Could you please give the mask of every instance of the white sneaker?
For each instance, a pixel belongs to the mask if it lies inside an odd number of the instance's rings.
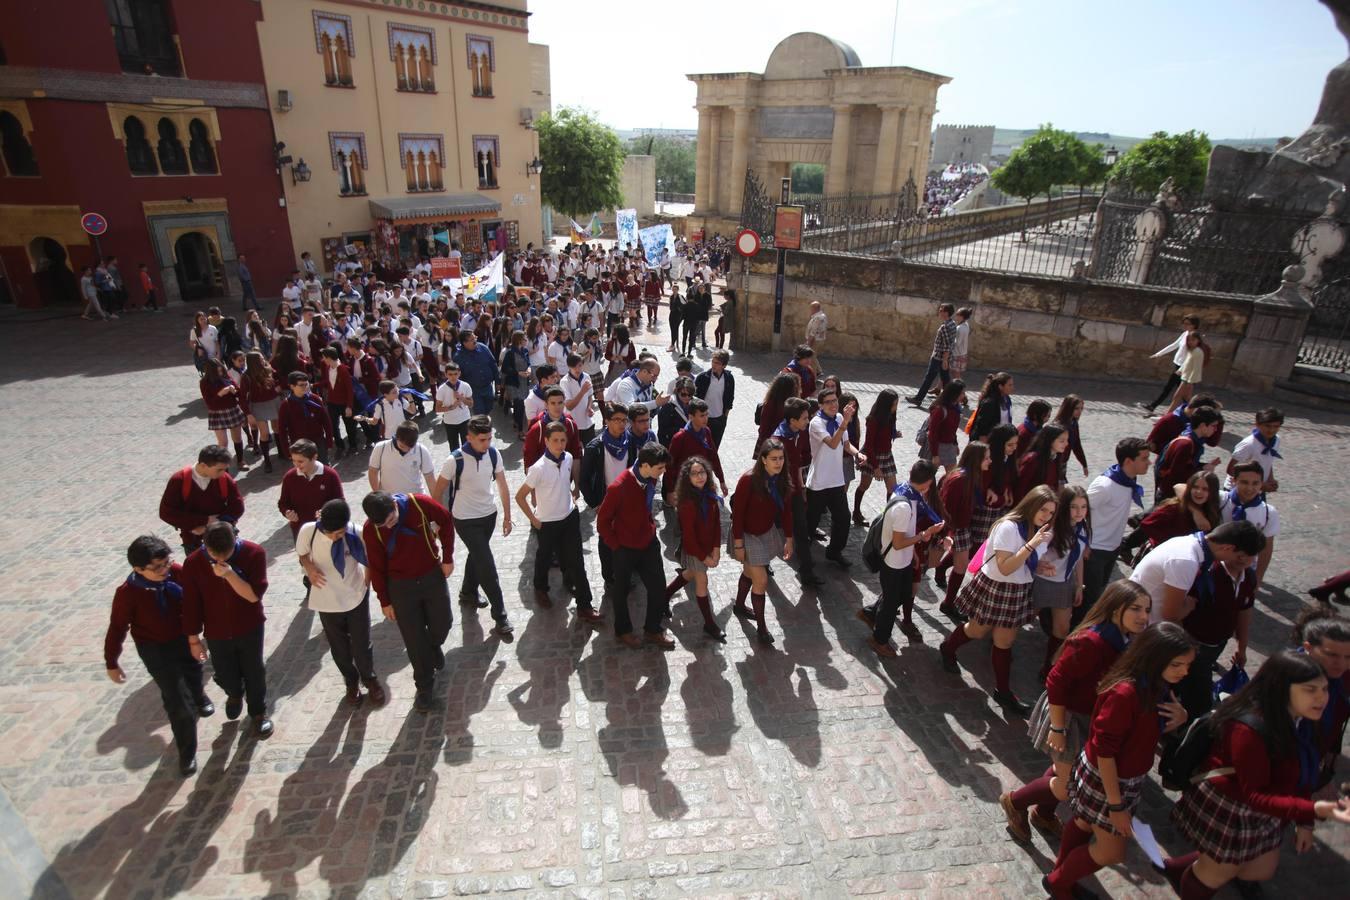
[[[120,317],[115,314],[110,314],[106,317],[109,319],[115,320],[119,318]]]

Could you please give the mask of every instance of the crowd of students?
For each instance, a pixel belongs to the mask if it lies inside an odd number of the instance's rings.
[[[458,602],[469,615],[489,607],[496,635],[511,634],[510,606],[543,616],[558,603],[549,575],[556,564],[581,626],[605,626],[587,571],[580,500],[592,511],[604,596],[618,644],[674,649],[667,625],[678,597],[694,600],[707,641],[725,642],[717,611],[727,601],[763,647],[776,643],[766,601],[774,565],[789,563],[804,591],[822,587],[814,544],[840,573],[857,570],[845,553],[852,527],[866,527],[862,560],[880,574],[880,598],[858,612],[876,654],[894,658],[893,630],[921,643],[912,615],[916,593],[931,571],[953,625],[934,660],[955,673],[964,645],[989,638],[995,702],[1029,721],[1031,742],[1051,758],[1044,776],[1000,798],[1012,835],[1027,841],[1032,824],[1061,841],[1047,891],[1068,898],[1095,869],[1123,861],[1134,806],[1158,751],[1196,757],[1175,818],[1198,852],[1168,860],[1165,872],[1184,897],[1206,897],[1229,881],[1269,879],[1286,822],[1297,823],[1296,845],[1307,847],[1314,819],[1350,820],[1350,805],[1310,799],[1330,779],[1350,709],[1350,622],[1322,606],[1302,620],[1295,650],[1272,655],[1246,686],[1214,708],[1214,666],[1246,667],[1253,603],[1280,534],[1275,463],[1283,458],[1278,409],[1263,409],[1228,461],[1222,486],[1211,457],[1226,422],[1217,399],[1196,394],[1160,416],[1147,436],[1121,438],[1111,463],[1085,485],[1071,483],[1071,457],[1086,479],[1092,471],[1080,435],[1086,405],[1079,396],[1027,402],[1019,423],[1011,373],[991,373],[969,403],[954,329],[972,314],[943,304],[929,377],[910,401],[929,409],[911,465],[897,449],[899,391],[882,389],[867,414],[839,377],[822,371],[823,317],[771,382],[753,416],[758,432],[750,458],[724,459],[720,451],[736,398],[729,352],[714,349],[703,372],[685,357],[663,387],[659,360],[636,347],[629,326],[656,327],[655,315],[606,311],[617,284],[668,278],[636,256],[582,251],[572,275],[527,256],[508,270],[531,290],[498,304],[377,287],[370,307],[333,296],[248,333],[273,345],[233,349],[224,317],[200,315],[190,335],[214,442],[167,482],[159,517],[178,530],[186,559],[178,565],[163,539],[142,535],[127,550],[132,573],[117,590],[104,653],[110,678],[124,680],[118,657],[127,631],[162,693],[185,775],[195,771],[195,719],[215,712],[202,684],[208,655],[231,720],[247,709],[255,735],[270,735],[262,654],[267,566],[264,548],[240,535],[245,502],[228,468],[244,471],[247,440],[270,471],[271,435],[289,456],[277,510],[292,530],[310,608],[318,612],[350,704],[388,702],[371,649],[369,591],[401,634],[413,670],[415,710],[431,710],[452,619],[449,585],[457,536],[463,548]],[[491,541],[514,530],[511,499],[533,533],[532,597],[510,603],[501,587]],[[1037,620],[1046,634],[1039,702],[1026,703],[1011,688],[1013,643]],[[360,529],[329,458],[368,445],[368,485]],[[508,415],[522,445],[522,472],[509,473],[494,439]],[[452,452],[438,466],[420,433],[438,415]],[[710,574],[727,566],[739,572],[734,599],[714,597]],[[869,522],[861,504],[873,480],[885,484],[886,508]],[[640,630],[629,605],[635,580],[646,590]],[[1140,479],[1151,471],[1158,486],[1151,511]],[[679,543],[664,549],[658,531],[674,524]],[[1114,577],[1123,553],[1131,574]]]

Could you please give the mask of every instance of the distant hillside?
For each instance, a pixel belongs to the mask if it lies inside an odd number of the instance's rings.
[[[1076,132],[1076,136],[1088,143],[1101,143],[1108,147],[1113,146],[1122,153],[1142,141],[1143,137],[1121,135],[1108,133]],[[1004,155],[1035,133],[1036,129],[1019,129],[995,128],[994,153],[998,156]],[[1278,141],[1278,137],[1232,138],[1211,138],[1211,144],[1247,148],[1273,149]]]

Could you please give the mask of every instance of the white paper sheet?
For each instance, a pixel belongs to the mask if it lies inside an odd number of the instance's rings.
[[[1150,826],[1133,816],[1132,825],[1135,839],[1153,864],[1159,867],[1163,866],[1163,855]]]

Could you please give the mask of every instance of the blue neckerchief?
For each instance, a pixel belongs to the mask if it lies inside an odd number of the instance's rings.
[[[773,436],[781,439],[785,441],[790,441],[795,439],[796,432],[790,427],[789,420],[784,419],[774,431]]]
[[[779,488],[779,477],[770,477],[766,475],[765,481],[766,489],[781,514],[784,508],[784,501]]]
[[[1032,437],[1033,436],[1040,431],[1041,425],[1033,422],[1029,417],[1025,417],[1022,425]]]
[[[128,576],[127,583],[137,588],[154,591],[157,605],[161,614],[169,613],[168,604],[170,597],[176,604],[181,602],[183,591],[181,586],[167,577],[163,581],[155,582],[132,571]]]
[[[486,449],[482,454],[475,451],[469,442],[465,441],[459,448],[462,454],[469,456],[480,462],[488,452]]]
[[[556,457],[547,449],[543,449],[542,456],[552,462],[560,468],[562,462],[566,456],[566,451],[561,455]]]
[[[1311,791],[1316,787],[1320,770],[1320,755],[1317,744],[1313,722],[1306,719],[1299,719],[1295,726],[1295,732],[1300,771],[1298,787],[1303,792]]]
[[[626,429],[621,436],[615,437],[606,429],[601,432],[601,441],[604,448],[614,460],[626,461],[631,437],[631,433]]]
[[[636,481],[645,491],[646,507],[650,517],[653,511],[653,507],[656,491],[656,479],[644,479],[640,474],[640,463],[635,463],[630,470],[634,476]]]
[[[331,547],[331,557],[333,564],[340,576],[345,576],[346,557],[349,552],[352,559],[362,565],[367,565],[367,559],[363,545],[354,527],[349,523],[342,539],[337,541],[333,541]]]
[[[1227,498],[1231,506],[1233,521],[1247,521],[1247,509],[1252,509],[1263,504],[1265,495],[1259,493],[1249,502],[1245,504],[1239,500],[1237,488],[1233,487],[1229,492]]]
[[[705,518],[714,513],[722,502],[723,498],[719,495],[708,485],[697,494],[698,499],[700,518]],[[708,484],[711,485],[711,474],[708,480]]]
[[[686,423],[683,430],[687,431],[693,435],[705,449],[711,452],[715,452],[712,439],[711,429],[706,426],[701,429],[695,429],[691,421]]]
[[[1268,443],[1258,428],[1254,428],[1251,435],[1262,448],[1261,455],[1263,456],[1267,455],[1272,456],[1276,459],[1283,459],[1282,455],[1278,452],[1279,436],[1273,436]]]
[[[924,497],[907,481],[894,488],[893,496],[903,496],[915,505],[919,516],[924,516],[933,524],[940,524],[942,520],[929,505]],[[916,520],[916,531],[918,530]]]
[[[579,387],[585,378],[585,373],[578,375],[574,373],[569,369],[567,375],[573,378]]]
[[[1185,406],[1184,404],[1175,408],[1170,414],[1178,419],[1183,423],[1183,427],[1189,427],[1190,423],[1190,419],[1185,412]]]
[[[386,547],[387,555],[392,556],[395,550],[398,534],[414,534],[418,533],[404,524],[409,504],[409,495],[398,493],[393,495],[398,512],[398,519],[395,526],[391,530]]]
[[[1084,547],[1089,539],[1086,522],[1081,522],[1074,526],[1071,545],[1067,559],[1065,582],[1072,577],[1075,567]]]
[[[1199,603],[1204,604],[1213,600],[1215,587],[1211,570],[1214,562],[1213,552],[1203,532],[1197,531],[1192,535],[1200,544],[1203,554],[1203,558],[1190,591],[1197,597]]]
[[[1134,503],[1142,508],[1144,507],[1144,488],[1138,484],[1137,479],[1124,474],[1119,464],[1114,464],[1103,474],[1110,480],[1118,485],[1128,487],[1131,491],[1132,499]]]
[[[1092,626],[1091,630],[1099,636],[1119,654],[1124,652],[1127,641],[1126,637],[1114,623],[1108,621]]]
[[[1034,577],[1039,558],[1039,554],[1036,550],[1032,550],[1025,564],[1028,570]],[[1021,538],[1025,545],[1028,540],[1028,523],[1024,522],[1017,522],[1016,525]]]
[[[312,399],[312,395],[307,394],[302,397],[298,397],[292,393],[287,397],[287,400],[300,405],[301,414],[307,419],[318,412],[326,412],[318,401]]]
[[[1193,463],[1197,468],[1201,465],[1205,443],[1204,439],[1199,438],[1195,433],[1191,425],[1189,423],[1177,438],[1186,438],[1190,439],[1196,448]]]
[[[836,416],[829,416],[822,410],[817,412],[816,416],[825,422],[825,426],[828,436],[833,437],[841,424]]]
[[[544,399],[542,389],[542,385],[532,388],[532,392],[539,400],[543,401]]]
[[[629,442],[632,446],[632,452],[635,453],[645,444],[658,441],[655,433],[649,430],[640,436],[633,434],[630,427],[627,432]]]
[[[591,350],[591,357],[592,361],[599,361],[602,355],[602,351],[599,342],[584,341],[585,346]]]

